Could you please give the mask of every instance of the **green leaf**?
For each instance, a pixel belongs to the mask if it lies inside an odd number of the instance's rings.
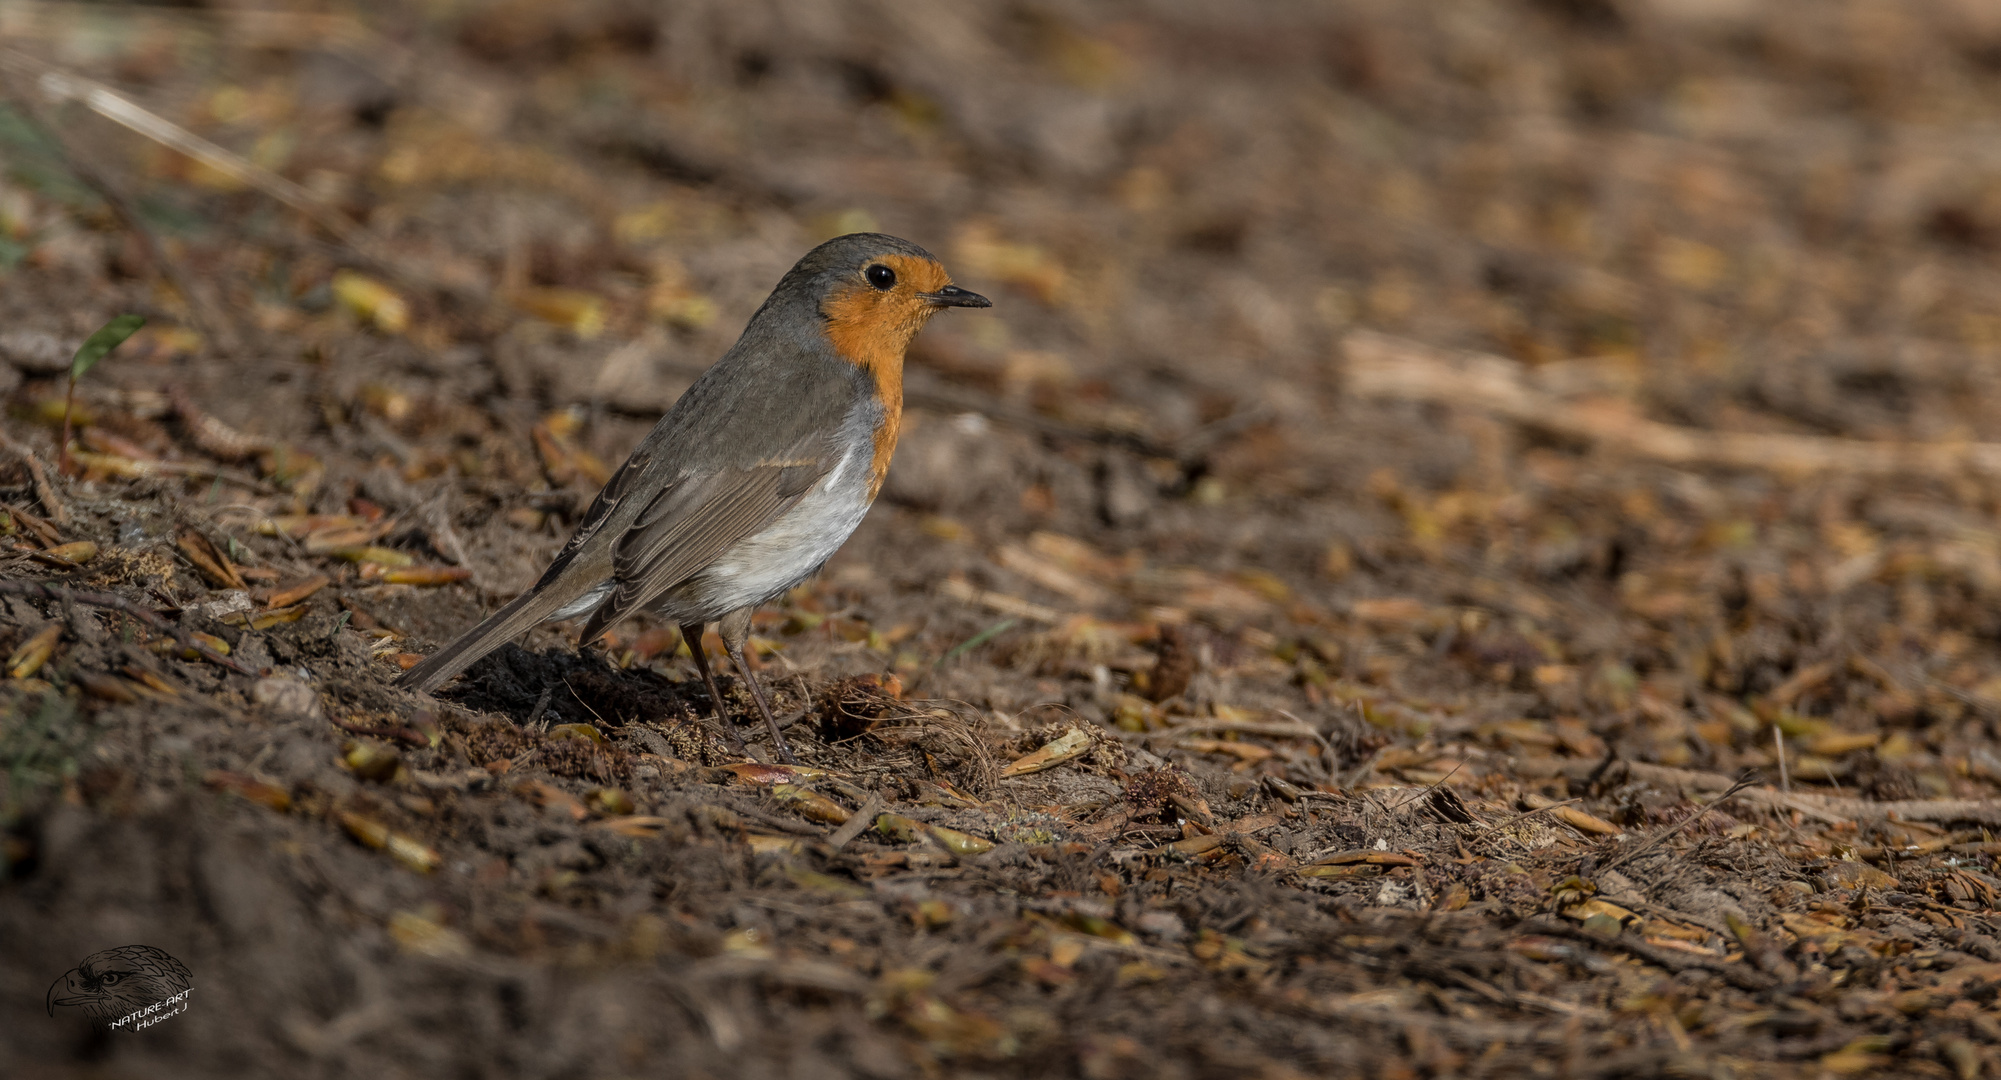
[[[139,330],[146,322],[144,317],[129,313],[115,317],[88,338],[75,354],[70,370],[71,380],[78,380],[101,359]]]
[[[943,656],[933,665],[939,667],[990,641],[1014,626],[1018,620],[1012,618],[1008,618],[991,625],[955,647]]]

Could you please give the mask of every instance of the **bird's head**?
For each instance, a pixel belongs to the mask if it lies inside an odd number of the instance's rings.
[[[859,232],[835,238],[810,251],[779,286],[781,292],[795,288],[816,299],[815,307],[825,334],[844,358],[873,370],[890,363],[899,365],[911,340],[932,316],[949,307],[985,308],[993,306],[988,298],[956,286],[941,263],[921,247],[889,235]]]

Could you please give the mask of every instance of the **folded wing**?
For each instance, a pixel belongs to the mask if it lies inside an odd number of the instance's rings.
[[[666,487],[642,510],[624,535],[617,539],[613,556],[613,590],[588,621],[580,640],[589,642],[617,621],[641,609],[701,571],[741,541],[756,534],[780,518],[831,470],[831,455],[821,452],[770,460],[745,468],[730,468],[701,477],[683,477]]]

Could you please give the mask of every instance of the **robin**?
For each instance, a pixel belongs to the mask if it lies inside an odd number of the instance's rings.
[[[743,679],[784,760],[796,761],[744,656],[752,612],[816,573],[858,527],[884,482],[900,429],[903,363],[908,345],[931,317],[949,307],[987,308],[992,301],[954,285],[941,263],[917,245],[882,233],[856,233],[832,239],[809,252],[782,278],[733,347],[685,392],[602,488],[576,531],[533,587],[400,676],[398,686],[431,691],[494,649],[539,623],[588,616],[578,645],[588,644],[623,617],[644,611],[680,626],[723,727],[742,751],[700,640],[712,621]]]

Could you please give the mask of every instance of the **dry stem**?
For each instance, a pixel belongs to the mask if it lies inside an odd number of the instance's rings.
[[[140,605],[113,594],[76,590],[43,582],[21,581],[0,581],[0,593],[24,596],[59,603],[67,602],[122,612],[161,632],[171,635],[180,644],[221,667],[239,674],[256,677],[259,673],[201,644],[185,631]]]
[[[1638,417],[1628,403],[1612,401],[1571,402],[1530,386],[1522,365],[1495,355],[1476,353],[1453,354],[1415,341],[1359,330],[1344,339],[1349,389],[1359,396],[1435,402],[1481,409],[1522,424],[1674,465],[1705,465],[1787,472],[1835,471],[1877,476],[1898,475],[1950,476],[1968,472],[2001,477],[2001,444],[1968,442],[1890,442],[1780,434],[1729,432],[1674,426]]]

